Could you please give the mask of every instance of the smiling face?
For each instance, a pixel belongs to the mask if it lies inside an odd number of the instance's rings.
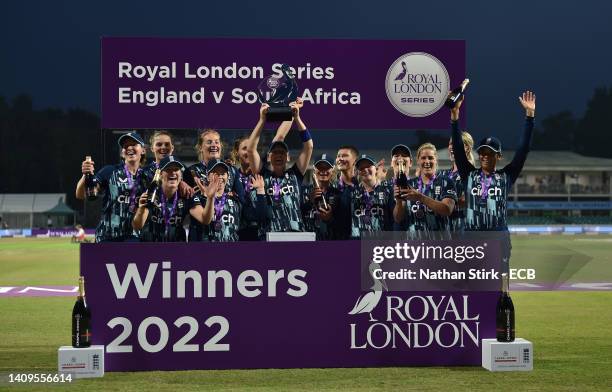
[[[392,156],[391,164],[393,169],[394,173],[399,173],[399,162],[402,161],[404,162],[406,174],[408,177],[409,170],[412,165],[412,160],[410,156],[406,153],[404,152],[398,152],[398,153]]]
[[[343,171],[352,170],[354,166],[357,157],[355,155],[352,150],[348,149],[341,149],[337,151],[336,166],[339,171]]]
[[[430,177],[434,175],[437,169],[437,159],[435,151],[433,149],[425,148],[420,151],[418,158],[418,163],[420,170],[420,174]]]
[[[212,170],[208,173],[208,180],[210,184],[212,182],[217,178],[221,179],[220,184],[216,191],[218,193],[223,192],[223,191],[228,180],[228,173],[226,168],[222,165],[218,165]]]
[[[279,146],[277,146],[271,150],[268,154],[268,159],[273,169],[285,169],[286,164],[289,160],[289,156],[287,150]]]
[[[126,138],[122,144],[122,150],[121,154],[124,159],[126,163],[134,163],[139,162],[144,154],[144,147],[135,140],[131,138]]]
[[[331,179],[333,168],[327,164],[323,162],[314,167],[314,173],[318,181],[321,182],[328,183]]]
[[[222,147],[220,136],[216,131],[211,131],[209,132],[203,133],[200,137],[199,151],[201,158],[205,163],[212,159],[221,159]]]
[[[173,190],[178,189],[179,184],[182,179],[182,174],[180,166],[176,165],[170,165],[164,169],[161,173],[162,187]]]
[[[246,167],[248,167],[249,163],[248,158],[248,153],[247,149],[248,145],[248,139],[244,139],[239,145],[238,152],[238,156],[241,166]]]
[[[496,166],[498,161],[501,157],[501,154],[497,153],[488,147],[483,147],[478,150],[479,159],[482,169],[489,172],[495,171]]]
[[[373,184],[376,180],[376,172],[377,170],[375,165],[368,161],[362,161],[357,167],[358,171],[361,181],[368,184]]]
[[[174,150],[174,147],[169,136],[164,134],[154,136],[151,146],[151,150],[154,154],[155,160],[158,163],[164,158],[172,154]]]

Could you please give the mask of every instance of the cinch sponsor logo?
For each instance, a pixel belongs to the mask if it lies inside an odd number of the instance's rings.
[[[284,195],[288,195],[294,193],[296,188],[292,185],[288,184],[280,188],[280,194],[284,196]],[[274,187],[267,188],[266,193],[270,196],[274,196],[274,189]]]
[[[425,117],[434,113],[440,109],[444,103],[450,86],[448,73],[442,62],[430,54],[422,52],[411,52],[399,57],[390,67],[386,76],[386,91],[388,99],[397,110],[410,117]]]
[[[173,216],[168,221],[170,225],[180,224],[182,221],[182,217],[178,216]],[[163,217],[159,217],[154,215],[153,214],[151,218],[154,223],[164,223],[164,221]]]
[[[232,215],[226,214],[221,216],[221,221],[224,223],[229,224],[233,224],[235,223],[235,219]]]
[[[433,212],[433,210],[429,208],[429,207],[425,205],[420,203],[421,202],[416,202],[416,203],[411,205],[410,208],[411,212],[416,214],[419,209],[422,209],[428,212],[429,213]]]
[[[380,207],[372,207],[370,210],[370,215],[375,216],[380,216],[384,215],[384,209]],[[368,210],[364,209],[366,208],[362,209],[359,208],[354,211],[354,215],[358,217],[366,215],[366,211]]]
[[[119,195],[117,198],[117,202],[119,203],[128,204],[130,203],[130,199],[129,195]]]
[[[503,189],[498,187],[492,187],[487,190],[487,195],[490,196],[502,196],[503,194]],[[471,190],[471,194],[474,196],[482,196],[482,188],[480,187],[473,187]]]

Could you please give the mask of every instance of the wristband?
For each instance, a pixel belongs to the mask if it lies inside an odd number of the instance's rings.
[[[300,132],[300,136],[303,143],[307,142],[313,138],[307,128],[306,130]]]

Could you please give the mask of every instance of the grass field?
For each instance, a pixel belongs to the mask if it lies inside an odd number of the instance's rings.
[[[612,390],[612,292],[514,292],[513,297],[517,313],[517,334],[534,342],[534,372],[492,373],[478,367],[422,368],[317,369],[153,372],[127,373],[107,373],[103,379],[80,380],[69,385],[16,386],[14,390],[57,390],[85,388],[90,391],[130,390],[167,391],[256,390],[336,390],[365,391],[379,390],[454,391],[587,391]],[[57,346],[69,344],[70,310],[75,300],[69,297],[53,298],[32,297],[28,298],[0,298],[0,373],[21,372],[55,372],[57,368]],[[544,267],[558,259],[563,259],[553,270],[563,278],[570,276],[573,281],[612,281],[612,238],[603,236],[526,236],[514,238],[513,265]],[[31,285],[72,285],[78,273],[78,247],[65,239],[1,239],[0,244],[0,286]]]

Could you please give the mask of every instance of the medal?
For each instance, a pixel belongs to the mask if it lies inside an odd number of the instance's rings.
[[[139,183],[141,172],[141,168],[137,169],[136,177],[135,181],[133,181],[131,173],[129,172],[127,164],[124,164],[124,172],[126,176],[130,190],[129,203],[129,207],[128,209],[130,213],[134,213],[136,208],[136,187],[135,183]]]
[[[167,200],[164,193],[161,191],[161,202],[162,212],[165,230],[165,237],[168,241],[169,234],[170,220],[174,214],[177,205],[178,197],[178,192],[174,194],[174,198],[172,206],[170,210],[167,209]]]
[[[222,216],[225,204],[226,204],[227,198],[227,193],[225,193],[219,198],[214,197],[214,206],[215,214],[214,218],[215,222],[214,227],[216,231],[220,231],[222,227]]]

